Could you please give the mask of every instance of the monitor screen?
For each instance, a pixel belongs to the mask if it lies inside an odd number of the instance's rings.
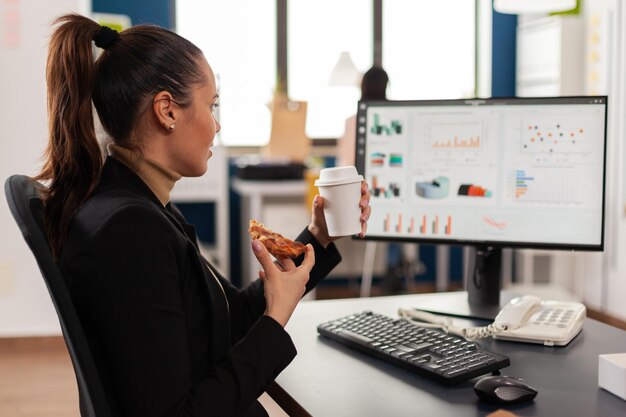
[[[370,203],[372,208],[366,238],[457,244],[563,249],[603,250],[607,96],[583,97],[487,99],[426,101],[361,101],[358,108],[356,158],[357,169],[368,181],[372,194]]]

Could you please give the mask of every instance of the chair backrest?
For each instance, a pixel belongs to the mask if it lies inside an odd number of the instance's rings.
[[[106,393],[86,337],[82,327],[66,284],[53,257],[44,232],[43,223],[43,205],[40,198],[40,191],[44,186],[28,176],[14,175],[6,179],[5,192],[10,210],[24,237],[35,257],[55,307],[72,361],[78,384],[80,399],[80,409],[82,417],[114,417],[114,404],[109,399]]]

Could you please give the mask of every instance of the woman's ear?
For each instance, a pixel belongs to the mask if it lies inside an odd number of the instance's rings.
[[[161,91],[155,95],[152,106],[153,112],[160,126],[167,131],[171,132],[175,130],[177,118],[179,110],[171,94],[166,91]]]

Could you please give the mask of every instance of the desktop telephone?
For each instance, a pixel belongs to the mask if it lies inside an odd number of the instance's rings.
[[[473,339],[492,336],[497,339],[542,344],[549,346],[565,346],[581,331],[586,314],[586,309],[583,304],[575,302],[551,301],[544,301],[534,296],[524,296],[515,298],[504,307],[496,317],[493,323],[484,327],[477,327],[461,328],[453,326],[452,319],[417,310],[400,309],[399,314],[410,320],[420,320],[419,324],[424,326],[424,322],[432,323],[431,327],[440,327],[450,333],[457,334],[469,339]]]

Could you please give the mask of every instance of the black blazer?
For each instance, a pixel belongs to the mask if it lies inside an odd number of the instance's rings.
[[[123,163],[109,157],[105,163],[101,181],[91,197],[81,206],[70,228],[70,233],[61,253],[59,264],[68,285],[103,378],[122,415],[126,417],[189,416],[266,416],[266,412],[256,400],[266,387],[294,358],[296,350],[288,334],[275,320],[263,315],[265,304],[262,281],[258,280],[241,291],[218,273],[199,253],[194,229],[170,203],[164,208],[145,183]],[[314,245],[316,260],[307,288],[311,289],[342,259],[332,243],[324,250],[306,229],[297,240]]]

